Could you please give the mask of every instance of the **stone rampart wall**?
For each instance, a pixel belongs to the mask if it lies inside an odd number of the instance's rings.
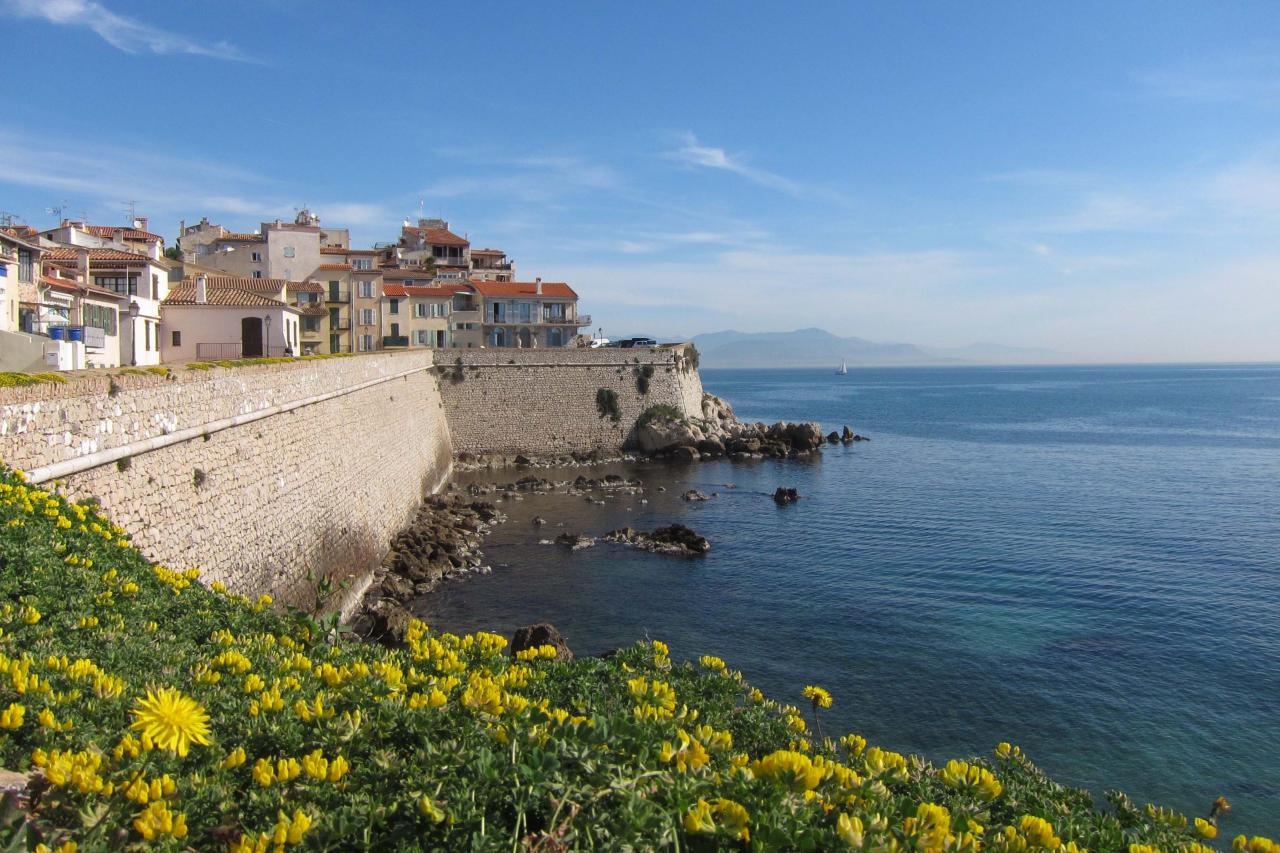
[[[176,366],[169,376],[87,373],[65,384],[0,389],[0,456],[7,464],[38,473],[47,465],[82,465],[106,456],[169,441],[174,443],[59,477],[66,492],[95,497],[151,559],[174,568],[201,567],[206,581],[218,580],[245,594],[269,593],[285,602],[310,605],[310,576],[350,581],[349,599],[384,553],[393,534],[408,522],[422,495],[439,486],[449,473],[452,450],[430,351],[362,356],[201,371]]]
[[[701,418],[702,385],[698,373],[687,362],[688,346],[676,346],[653,349],[543,350],[463,350],[440,353],[440,381],[455,452],[549,456],[576,452],[617,451],[628,443],[635,420],[648,406],[668,404],[687,416]],[[617,394],[621,419],[616,423],[598,412],[596,399],[599,388],[609,388]],[[654,366],[647,395],[639,393],[638,373],[645,364]],[[463,364],[459,381],[457,362]]]

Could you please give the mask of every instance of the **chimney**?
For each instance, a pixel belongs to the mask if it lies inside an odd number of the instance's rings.
[[[538,276],[535,280],[535,293],[538,295],[542,295],[543,291],[542,284],[542,279]]]
[[[85,284],[89,283],[89,273],[90,269],[89,252],[87,248],[81,247],[77,249],[77,269],[78,275],[83,277],[82,279]]]
[[[195,300],[196,304],[205,304],[207,300],[207,275],[201,274],[196,277],[195,290]]]
[[[149,222],[148,217],[135,217],[133,221],[133,226],[136,230],[147,231]]]
[[[123,244],[124,240],[124,230],[120,228],[115,228],[112,232],[112,238],[114,242]]]

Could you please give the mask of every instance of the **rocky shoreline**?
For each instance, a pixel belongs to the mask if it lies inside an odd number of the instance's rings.
[[[366,639],[392,644],[399,642],[411,618],[408,606],[414,599],[432,592],[444,581],[470,574],[489,573],[481,548],[492,527],[507,520],[496,504],[554,494],[582,497],[585,502],[603,505],[610,496],[638,495],[640,504],[648,504],[646,485],[640,478],[613,473],[554,480],[530,472],[504,482],[449,484],[445,493],[426,497],[409,525],[396,535],[351,625],[353,632]],[[640,464],[653,460],[688,462],[719,458],[736,460],[801,458],[820,452],[825,445],[871,440],[849,429],[824,435],[818,423],[745,423],[738,420],[728,403],[708,393],[703,398],[702,419],[690,420],[656,406],[638,420],[631,441],[641,454],[577,454],[548,457],[459,455],[454,469],[460,473],[480,470],[588,467],[610,462]],[[606,542],[658,554],[698,558],[710,552],[713,543],[683,524],[673,524],[647,532],[626,526],[597,537],[567,531],[539,542],[575,550]],[[780,488],[770,497],[780,505],[794,503],[799,496],[794,489]],[[691,488],[679,496],[685,502],[703,502],[715,496]],[[534,528],[549,524],[540,514],[529,519]]]

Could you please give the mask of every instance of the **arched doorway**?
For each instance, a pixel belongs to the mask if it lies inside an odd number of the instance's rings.
[[[532,337],[529,328],[521,328],[518,333],[518,345],[523,348],[530,348],[532,344]]]
[[[258,317],[244,317],[241,321],[242,357],[249,358],[260,357],[264,356],[263,347],[263,328],[262,319]]]
[[[546,339],[547,347],[561,347],[564,345],[563,336],[563,330],[557,327],[553,327],[547,330]]]
[[[505,329],[499,328],[495,328],[491,334],[491,346],[498,348],[507,346]]]

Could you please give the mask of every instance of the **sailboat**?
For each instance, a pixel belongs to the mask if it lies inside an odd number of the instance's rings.
[[[846,359],[842,359],[841,365],[836,369],[835,373],[838,375],[847,375],[848,371]]]

